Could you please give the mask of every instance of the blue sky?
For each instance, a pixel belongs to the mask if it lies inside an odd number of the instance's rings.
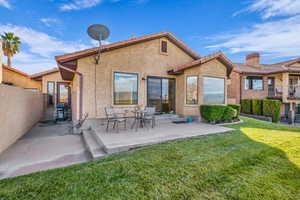
[[[87,36],[86,30],[89,25],[96,23],[104,24],[110,28],[111,36],[106,42],[115,42],[128,39],[132,36],[141,36],[162,31],[170,31],[201,55],[206,55],[218,51],[222,51],[234,62],[242,62],[246,53],[261,52],[263,63],[272,63],[293,58],[300,56],[300,0],[170,0],[33,0],[0,0],[0,33],[11,31],[22,38],[21,52],[14,56],[12,61],[14,67],[31,74],[56,67],[54,56],[92,47],[96,44]]]

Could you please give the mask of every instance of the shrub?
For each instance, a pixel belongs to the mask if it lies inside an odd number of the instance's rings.
[[[259,99],[252,99],[252,114],[257,115],[262,115],[263,113],[263,100]]]
[[[239,104],[228,104],[228,106],[236,110],[237,112],[235,117],[238,118],[240,114],[241,109],[241,105]]]
[[[252,100],[250,99],[246,99],[242,100],[242,112],[248,114],[252,114],[252,107],[251,103],[252,105]]]
[[[223,120],[222,119],[225,109],[228,106],[218,105],[200,105],[200,111],[201,117],[208,121],[210,123],[215,123],[221,120]]]
[[[278,100],[263,100],[263,115],[268,117],[272,117],[272,121],[274,122],[278,122],[280,118],[280,112],[281,102]]]
[[[233,121],[231,120],[237,117],[237,111],[231,107],[227,106],[226,107],[223,114],[222,119],[222,121],[229,122]]]

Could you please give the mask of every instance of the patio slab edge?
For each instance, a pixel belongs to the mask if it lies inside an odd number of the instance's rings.
[[[124,152],[141,147],[149,146],[151,145],[165,143],[173,141],[191,138],[202,136],[212,135],[217,134],[223,134],[228,133],[233,131],[235,129],[228,128],[226,127],[227,130],[209,133],[199,134],[192,134],[184,136],[180,135],[168,138],[162,137],[158,138],[154,138],[145,142],[142,142],[124,145],[113,145],[105,144],[105,142],[101,142],[104,144],[104,151],[108,154],[114,154]],[[99,136],[100,138],[101,140],[101,136]]]

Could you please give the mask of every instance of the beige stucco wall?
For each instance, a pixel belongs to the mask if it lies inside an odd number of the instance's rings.
[[[83,58],[78,60],[78,66],[77,70],[83,74],[83,114],[88,113],[90,118],[101,117],[105,117],[104,108],[112,106],[117,109],[134,108],[135,106],[127,106],[113,105],[113,72],[119,72],[138,73],[138,86],[139,84],[138,93],[138,104],[141,106],[146,106],[146,80],[142,80],[143,77],[151,76],[174,77],[167,74],[167,70],[174,66],[184,64],[192,61],[193,59],[172,43],[168,41],[168,55],[162,54],[160,52],[160,39],[150,41],[111,51],[105,53],[101,55],[101,60],[100,64],[96,66],[96,83],[97,87],[96,94],[96,105],[95,102],[95,66],[93,56]],[[77,75],[73,82],[73,90],[79,91],[79,78]],[[79,92],[77,92],[77,110],[79,110]],[[96,108],[97,114],[95,111],[95,106]]]
[[[25,90],[21,88],[0,84],[0,132],[0,153],[4,151],[8,147],[12,144],[25,133],[37,122],[41,119],[44,110],[43,103],[43,94],[37,91],[31,91]]]
[[[221,63],[215,59],[210,62],[203,64],[204,65],[194,67],[184,71],[184,74],[179,76],[178,78],[181,86],[177,89],[178,100],[177,103],[179,108],[177,111],[178,114],[181,114],[187,116],[199,116],[199,106],[204,103],[203,96],[203,78],[205,77],[209,77],[224,78],[225,80],[225,104],[227,104],[227,82],[228,82],[226,74],[227,74],[227,70],[225,66]],[[194,75],[198,76],[198,104],[196,105],[192,105],[186,104],[186,77],[190,75]]]
[[[41,83],[41,81],[36,81],[29,78],[29,77],[18,73],[5,68],[3,68],[3,81],[6,82],[12,83],[14,86],[29,89],[36,89],[40,91],[42,86]]]

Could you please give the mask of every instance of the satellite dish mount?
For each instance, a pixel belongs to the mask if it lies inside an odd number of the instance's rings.
[[[95,64],[99,64],[101,51],[102,43],[102,41],[106,40],[109,37],[110,33],[109,29],[105,26],[100,24],[96,24],[89,26],[87,30],[88,35],[93,39],[99,42],[98,51],[97,55],[95,57]]]

